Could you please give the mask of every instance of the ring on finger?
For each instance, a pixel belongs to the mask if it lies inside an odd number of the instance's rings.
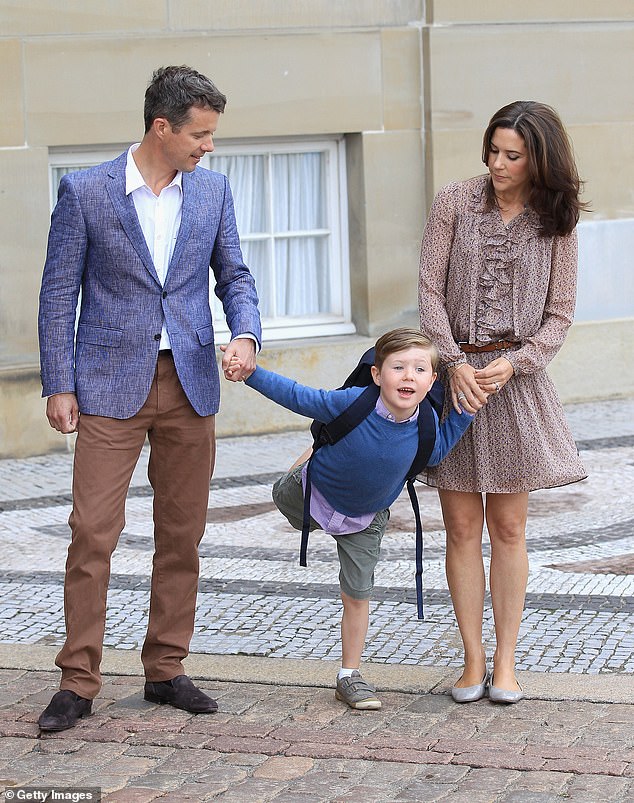
[[[459,392],[457,395],[457,399],[460,400],[466,399],[466,395],[463,392]]]
[[[501,388],[499,383],[497,382],[494,383],[495,387],[495,392],[497,393],[499,392]]]

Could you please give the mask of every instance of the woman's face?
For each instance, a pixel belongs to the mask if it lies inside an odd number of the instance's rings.
[[[527,197],[530,185],[528,153],[523,139],[514,129],[497,127],[493,132],[487,166],[490,173],[496,194],[504,193],[519,194]]]

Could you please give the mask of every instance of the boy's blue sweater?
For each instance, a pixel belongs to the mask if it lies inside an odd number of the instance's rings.
[[[311,480],[332,507],[341,514],[354,517],[388,508],[401,493],[410,467],[418,450],[418,421],[399,423],[387,420],[373,411],[357,427],[335,444],[322,447],[314,455]],[[257,366],[254,372],[245,383],[282,406],[299,414],[328,423],[339,415],[365,389],[358,387],[330,391],[314,389]],[[440,427],[435,411],[436,441],[428,465],[436,465],[445,457],[471,423],[473,416],[465,412],[460,415],[453,408]]]

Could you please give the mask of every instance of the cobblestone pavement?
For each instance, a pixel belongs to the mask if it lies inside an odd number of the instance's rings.
[[[0,461],[0,647],[4,648],[0,682],[0,775],[13,783],[101,785],[113,801],[177,800],[376,801],[386,800],[633,801],[632,699],[634,582],[634,399],[567,406],[567,412],[590,478],[581,483],[531,494],[528,532],[530,579],[518,650],[518,667],[533,699],[506,709],[489,703],[456,707],[443,692],[461,662],[459,640],[444,576],[442,521],[435,491],[418,486],[425,533],[425,621],[417,621],[413,580],[413,515],[406,495],[395,502],[377,573],[365,668],[385,690],[383,712],[370,715],[344,710],[334,700],[329,679],[312,684],[311,671],[325,664],[334,673],[339,655],[339,615],[336,554],[331,537],[312,533],[306,570],[298,566],[298,537],[272,507],[270,484],[309,443],[306,431],[220,440],[202,554],[200,592],[192,652],[217,661],[239,655],[277,667],[305,659],[295,681],[281,685],[265,670],[249,683],[232,683],[211,670],[199,673],[220,700],[221,713],[209,719],[158,709],[140,700],[138,668],[108,677],[94,717],[62,736],[38,740],[35,719],[58,682],[51,660],[63,637],[63,571],[69,532],[71,454]],[[113,560],[106,643],[118,655],[134,659],[144,636],[152,549],[150,496],[143,454],[129,495],[126,526]],[[625,703],[596,692],[614,679],[628,683]],[[410,684],[390,684],[391,671],[419,672]],[[21,658],[45,649],[48,662],[34,668]],[[559,675],[561,682],[550,696],[540,687]],[[484,636],[491,647],[492,622],[488,605]],[[420,676],[435,679],[421,689]]]

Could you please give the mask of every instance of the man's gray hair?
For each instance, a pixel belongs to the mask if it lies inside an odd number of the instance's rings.
[[[149,132],[154,120],[161,117],[167,119],[173,129],[178,130],[189,120],[191,107],[207,108],[223,114],[226,103],[226,97],[206,76],[187,66],[168,66],[157,69],[154,73],[145,94],[144,114],[145,132]]]

